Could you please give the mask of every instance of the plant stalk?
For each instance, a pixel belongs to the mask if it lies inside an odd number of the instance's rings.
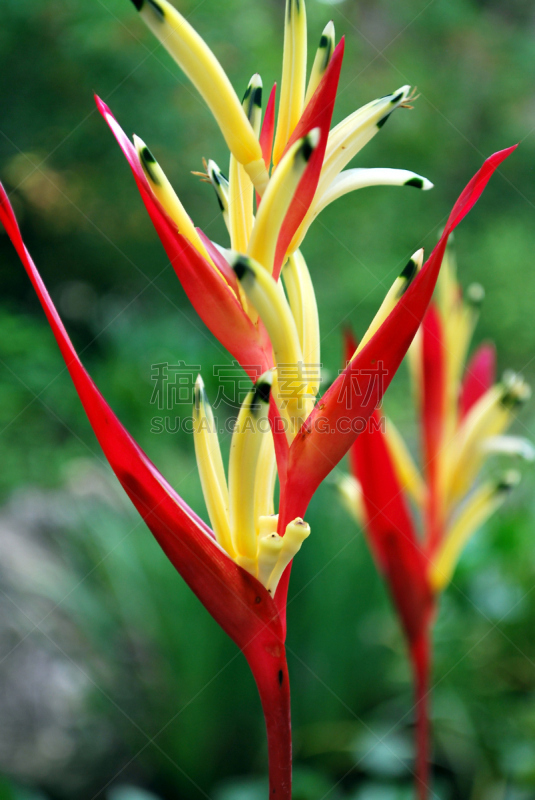
[[[431,629],[429,623],[425,623],[418,637],[411,644],[411,657],[414,679],[416,723],[415,728],[415,744],[416,750],[415,773],[416,800],[428,800],[430,788],[430,733],[429,712],[431,656]]]
[[[261,701],[266,726],[269,764],[269,800],[291,800],[292,760],[290,686],[284,644],[260,646],[256,643],[245,654],[254,675]]]

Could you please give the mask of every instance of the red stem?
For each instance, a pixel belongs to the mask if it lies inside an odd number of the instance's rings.
[[[419,636],[411,645],[411,657],[414,676],[416,723],[415,735],[416,753],[415,776],[416,794],[417,800],[428,800],[430,787],[429,748],[430,738],[429,709],[431,656],[431,645],[430,626],[426,625]]]
[[[291,800],[292,758],[290,693],[289,678],[284,645],[281,643],[275,646],[255,646],[244,652],[254,675],[262,704],[267,734],[269,766],[269,800]]]

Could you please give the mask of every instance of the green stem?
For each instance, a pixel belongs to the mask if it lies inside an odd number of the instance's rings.
[[[429,762],[430,746],[429,700],[430,694],[431,644],[430,625],[425,625],[420,635],[411,645],[411,657],[414,676],[416,722],[415,735],[416,752],[415,775],[416,794],[417,800],[428,800],[430,787],[430,767]]]

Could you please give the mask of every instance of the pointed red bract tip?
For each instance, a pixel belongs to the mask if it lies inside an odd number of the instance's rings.
[[[268,101],[265,112],[259,139],[260,144],[264,161],[268,170],[270,169],[275,126],[275,104],[277,83],[275,83],[272,88]]]
[[[277,244],[273,274],[274,278],[278,279],[284,258],[293,238],[305,216],[312,202],[318,185],[326,149],[339,80],[344,51],[344,40],[342,39],[335,49],[326,71],[300,119],[285,149],[285,153],[295,142],[309,133],[314,128],[320,128],[320,140],[310,160],[297,188],[281,228]]]

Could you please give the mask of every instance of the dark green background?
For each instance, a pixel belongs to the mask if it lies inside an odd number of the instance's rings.
[[[2,291],[0,310],[0,678],[0,770],[5,776],[0,798],[97,798],[143,800],[134,785],[168,798],[253,800],[264,796],[265,748],[259,704],[244,660],[176,575],[118,490],[92,435],[26,276],[5,236],[1,236]],[[3,0],[0,33],[0,174],[11,195],[25,238],[89,370],[117,413],[188,502],[204,513],[190,437],[150,434],[151,364],[166,361],[200,364],[212,397],[218,386],[211,369],[230,360],[192,312],[148,220],[124,159],[94,104],[93,92],[109,103],[127,133],[137,132],[154,151],[193,218],[214,240],[228,241],[210,188],[191,175],[205,155],[226,168],[226,148],[207,109],[125,0]],[[334,120],[408,82],[421,93],[413,111],[399,111],[353,165],[403,167],[422,173],[437,186],[431,193],[385,187],[363,190],[329,207],[311,230],[304,248],[319,298],[324,366],[333,376],[341,361],[341,325],[349,322],[361,335],[401,265],[420,245],[430,251],[456,196],[488,154],[521,141],[455,236],[461,283],[480,281],[488,291],[476,337],[496,340],[501,368],[512,367],[534,379],[535,230],[535,11],[531,2],[477,2],[466,0],[343,2],[332,6],[308,0],[311,50],[330,16],[348,41]],[[411,701],[403,641],[359,530],[338,505],[332,484],[319,490],[307,514],[313,530],[294,566],[289,603],[289,662],[293,693],[297,799],[391,800],[410,797]],[[524,800],[535,791],[535,544],[533,540],[533,474],[528,465],[521,488],[470,546],[445,597],[437,627],[434,701],[436,797],[478,800]],[[266,88],[280,78],[283,3],[264,0],[182,2],[180,8],[211,44],[240,94],[254,71],[261,72]],[[385,405],[412,441],[414,428],[403,367]],[[522,414],[515,432],[528,436],[535,419],[532,403]]]

